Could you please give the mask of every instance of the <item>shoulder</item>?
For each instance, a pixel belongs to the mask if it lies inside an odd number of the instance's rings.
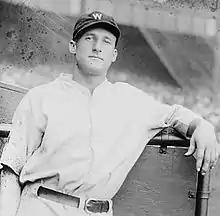
[[[138,88],[127,83],[119,82],[118,82],[114,84],[116,90],[115,91],[117,97],[124,102],[126,101],[132,108],[137,107],[137,109],[141,110],[144,112],[146,112],[146,110],[151,110],[151,111],[155,110],[159,108],[162,108],[164,104],[161,102],[157,100],[151,95],[141,89]]]
[[[119,94],[123,94],[123,96],[128,97],[135,98],[133,97],[138,98],[150,98],[148,99],[152,98],[148,93],[128,83],[122,82],[117,82],[113,84],[114,88],[117,92]]]
[[[128,92],[136,91],[136,87],[133,86],[128,83],[122,82],[115,82],[113,85],[114,89],[117,91],[127,93],[125,92],[129,93]]]
[[[28,90],[28,91],[24,96],[20,103],[21,104],[30,103],[34,103],[34,104],[39,102],[43,100],[48,94],[52,94],[52,93],[56,87],[56,83],[55,80],[47,83],[36,86]]]
[[[50,92],[56,89],[57,83],[56,85],[56,80],[52,80],[54,81],[51,81],[47,83],[36,86],[32,88],[28,91],[26,95],[28,96],[26,97],[41,97],[49,92]]]

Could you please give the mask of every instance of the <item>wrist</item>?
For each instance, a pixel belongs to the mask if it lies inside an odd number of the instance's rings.
[[[204,126],[207,131],[210,129],[211,130],[215,130],[213,125],[208,121],[202,118],[198,118],[194,119],[190,124],[187,132],[187,137],[191,137],[196,129],[199,127]]]
[[[195,129],[201,125],[203,120],[201,119],[203,118],[197,118],[193,120],[192,120],[190,124],[189,125],[187,132],[187,137],[191,137],[195,130]]]

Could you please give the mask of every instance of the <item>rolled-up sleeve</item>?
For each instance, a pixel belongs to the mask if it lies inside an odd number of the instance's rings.
[[[45,123],[45,119],[40,108],[41,104],[40,104],[36,94],[30,90],[24,97],[18,106],[14,114],[12,121],[12,125],[11,130],[9,135],[9,139],[8,143],[6,143],[1,156],[0,163],[3,167],[5,165],[10,167],[18,176],[27,160],[39,146],[41,142],[42,137]]]
[[[165,124],[176,129],[178,131],[183,135],[186,137],[187,137],[187,132],[189,128],[190,124],[194,119],[198,118],[202,119],[202,117],[201,116],[186,108],[180,105],[174,105],[172,106],[171,107],[170,112],[167,114],[164,120]]]

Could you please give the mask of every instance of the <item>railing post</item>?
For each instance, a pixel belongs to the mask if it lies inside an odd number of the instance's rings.
[[[204,176],[201,174],[201,170],[198,174],[197,185],[196,199],[196,203],[195,216],[208,216],[208,203],[210,196],[210,178],[211,172],[209,169],[208,171]]]

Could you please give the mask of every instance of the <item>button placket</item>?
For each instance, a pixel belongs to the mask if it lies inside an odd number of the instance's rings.
[[[94,153],[92,147],[92,143],[93,131],[92,120],[92,116],[91,109],[93,96],[90,94],[88,104],[88,110],[89,122],[90,138],[90,143],[91,157],[89,161],[90,163],[90,168],[88,174],[89,175],[90,175],[93,162]]]

